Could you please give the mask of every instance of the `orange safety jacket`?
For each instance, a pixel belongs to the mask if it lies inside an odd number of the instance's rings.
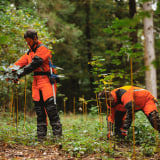
[[[21,68],[32,62],[32,59],[36,56],[37,56],[44,60],[43,61],[42,65],[34,70],[33,72],[50,72],[49,61],[50,58],[51,60],[51,51],[44,46],[42,45],[36,49],[36,53],[35,51],[34,53],[30,47],[30,52],[25,53],[19,60],[15,62],[15,65],[20,66]],[[33,80],[32,87],[32,97],[34,101],[38,101],[40,100],[40,96],[39,91],[42,91],[42,94],[44,102],[49,98],[53,96],[53,91],[52,86],[47,75],[36,75]],[[34,46],[35,49],[38,45],[42,44],[39,40],[38,43],[38,44]],[[56,82],[54,86],[56,92]],[[53,70],[53,74],[55,71],[56,70]]]
[[[155,98],[149,91],[139,87],[131,86],[124,86],[119,88],[118,88],[111,91],[112,96],[114,97],[115,104],[116,105],[112,107],[108,107],[112,110],[110,110],[110,114],[108,117],[108,121],[114,123],[115,117],[115,112],[118,111],[126,112],[126,106],[129,105],[129,107],[132,107],[132,101],[134,105],[134,110],[136,111],[140,110],[144,111],[144,112],[148,117],[149,113],[150,113],[155,110],[157,111],[157,108],[154,100]],[[125,118],[124,116],[123,121]]]

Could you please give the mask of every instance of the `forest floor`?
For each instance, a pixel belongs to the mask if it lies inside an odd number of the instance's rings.
[[[119,145],[117,152],[119,152],[119,155],[117,156],[109,156],[108,153],[99,153],[84,155],[80,157],[74,157],[64,151],[63,150],[63,144],[61,145],[45,145],[41,144],[35,147],[23,145],[21,144],[12,144],[12,145],[4,143],[5,142],[0,142],[0,160],[129,160],[133,159],[138,160],[160,160],[160,153],[156,153],[153,155],[149,157],[140,157],[136,156],[132,158],[128,158],[121,155],[121,152],[130,152],[131,148],[126,148],[126,146]],[[138,155],[139,149],[138,147],[136,150],[136,155]]]
[[[52,140],[52,130],[49,124],[47,134],[47,139],[41,143],[36,141],[36,116],[27,116],[24,124],[23,115],[19,115],[19,121],[15,123],[15,118],[14,120],[10,117],[10,113],[4,113],[0,115],[0,160],[160,160],[160,136],[150,125],[146,119],[141,113],[137,115],[137,123],[135,123],[135,146],[132,138],[132,131],[131,129],[127,139],[117,139],[113,138],[108,140],[106,136],[107,130],[105,116],[102,116],[100,120],[97,115],[89,115],[86,117],[82,115],[71,115],[65,116],[61,115],[61,121],[63,125],[63,137],[59,142],[55,143]]]

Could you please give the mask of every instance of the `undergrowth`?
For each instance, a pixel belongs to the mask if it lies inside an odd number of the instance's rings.
[[[135,144],[136,148],[137,156],[141,157],[148,156],[152,156],[157,150],[157,145],[159,141],[160,137],[157,132],[153,129],[145,116],[140,112],[136,113],[135,128],[135,141],[133,144],[133,136],[132,127],[130,128],[128,138],[123,139],[115,138],[108,140],[106,135],[107,133],[106,116],[89,115],[91,114],[85,115],[60,115],[63,128],[63,136],[61,140],[57,144],[62,143],[62,151],[71,155],[75,157],[81,157],[86,156],[91,154],[106,153],[107,157],[99,157],[102,159],[108,159],[108,157],[132,157],[133,153],[133,145]],[[29,146],[49,145],[53,145],[55,143],[52,141],[53,137],[51,127],[52,126],[48,125],[47,139],[41,145],[36,139],[36,117],[26,116],[24,122],[24,116],[22,113],[18,115],[18,122],[15,115],[14,116],[9,113],[1,112],[0,117],[1,121],[0,122],[0,141],[4,141],[5,143],[12,144],[21,144]],[[49,125],[49,119],[48,122]]]

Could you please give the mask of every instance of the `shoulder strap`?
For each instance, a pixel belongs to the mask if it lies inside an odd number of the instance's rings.
[[[39,47],[43,46],[47,48],[47,49],[49,48],[45,45],[41,43],[42,44],[40,44],[35,48],[35,52]]]
[[[35,53],[37,49],[42,46],[46,47],[47,49],[49,48],[45,45],[41,43],[41,44],[38,45],[34,50]],[[31,51],[30,48],[27,53],[28,56]]]

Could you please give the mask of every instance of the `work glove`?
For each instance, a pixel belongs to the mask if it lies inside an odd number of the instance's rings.
[[[16,79],[14,79],[6,78],[6,81],[11,81],[16,84],[20,81],[19,80],[18,78]]]
[[[21,72],[17,72],[16,77],[17,75],[17,79],[19,79],[25,75],[24,72],[25,71],[19,71]]]
[[[21,77],[20,78],[18,71],[15,75],[15,77],[12,81],[17,84],[19,81],[19,80]]]
[[[120,129],[121,133],[122,136],[127,136],[128,135],[128,131],[122,128]]]
[[[12,81],[16,84],[18,84],[19,80],[20,79],[15,79]]]
[[[10,78],[6,78],[7,83],[9,80],[10,82]]]

